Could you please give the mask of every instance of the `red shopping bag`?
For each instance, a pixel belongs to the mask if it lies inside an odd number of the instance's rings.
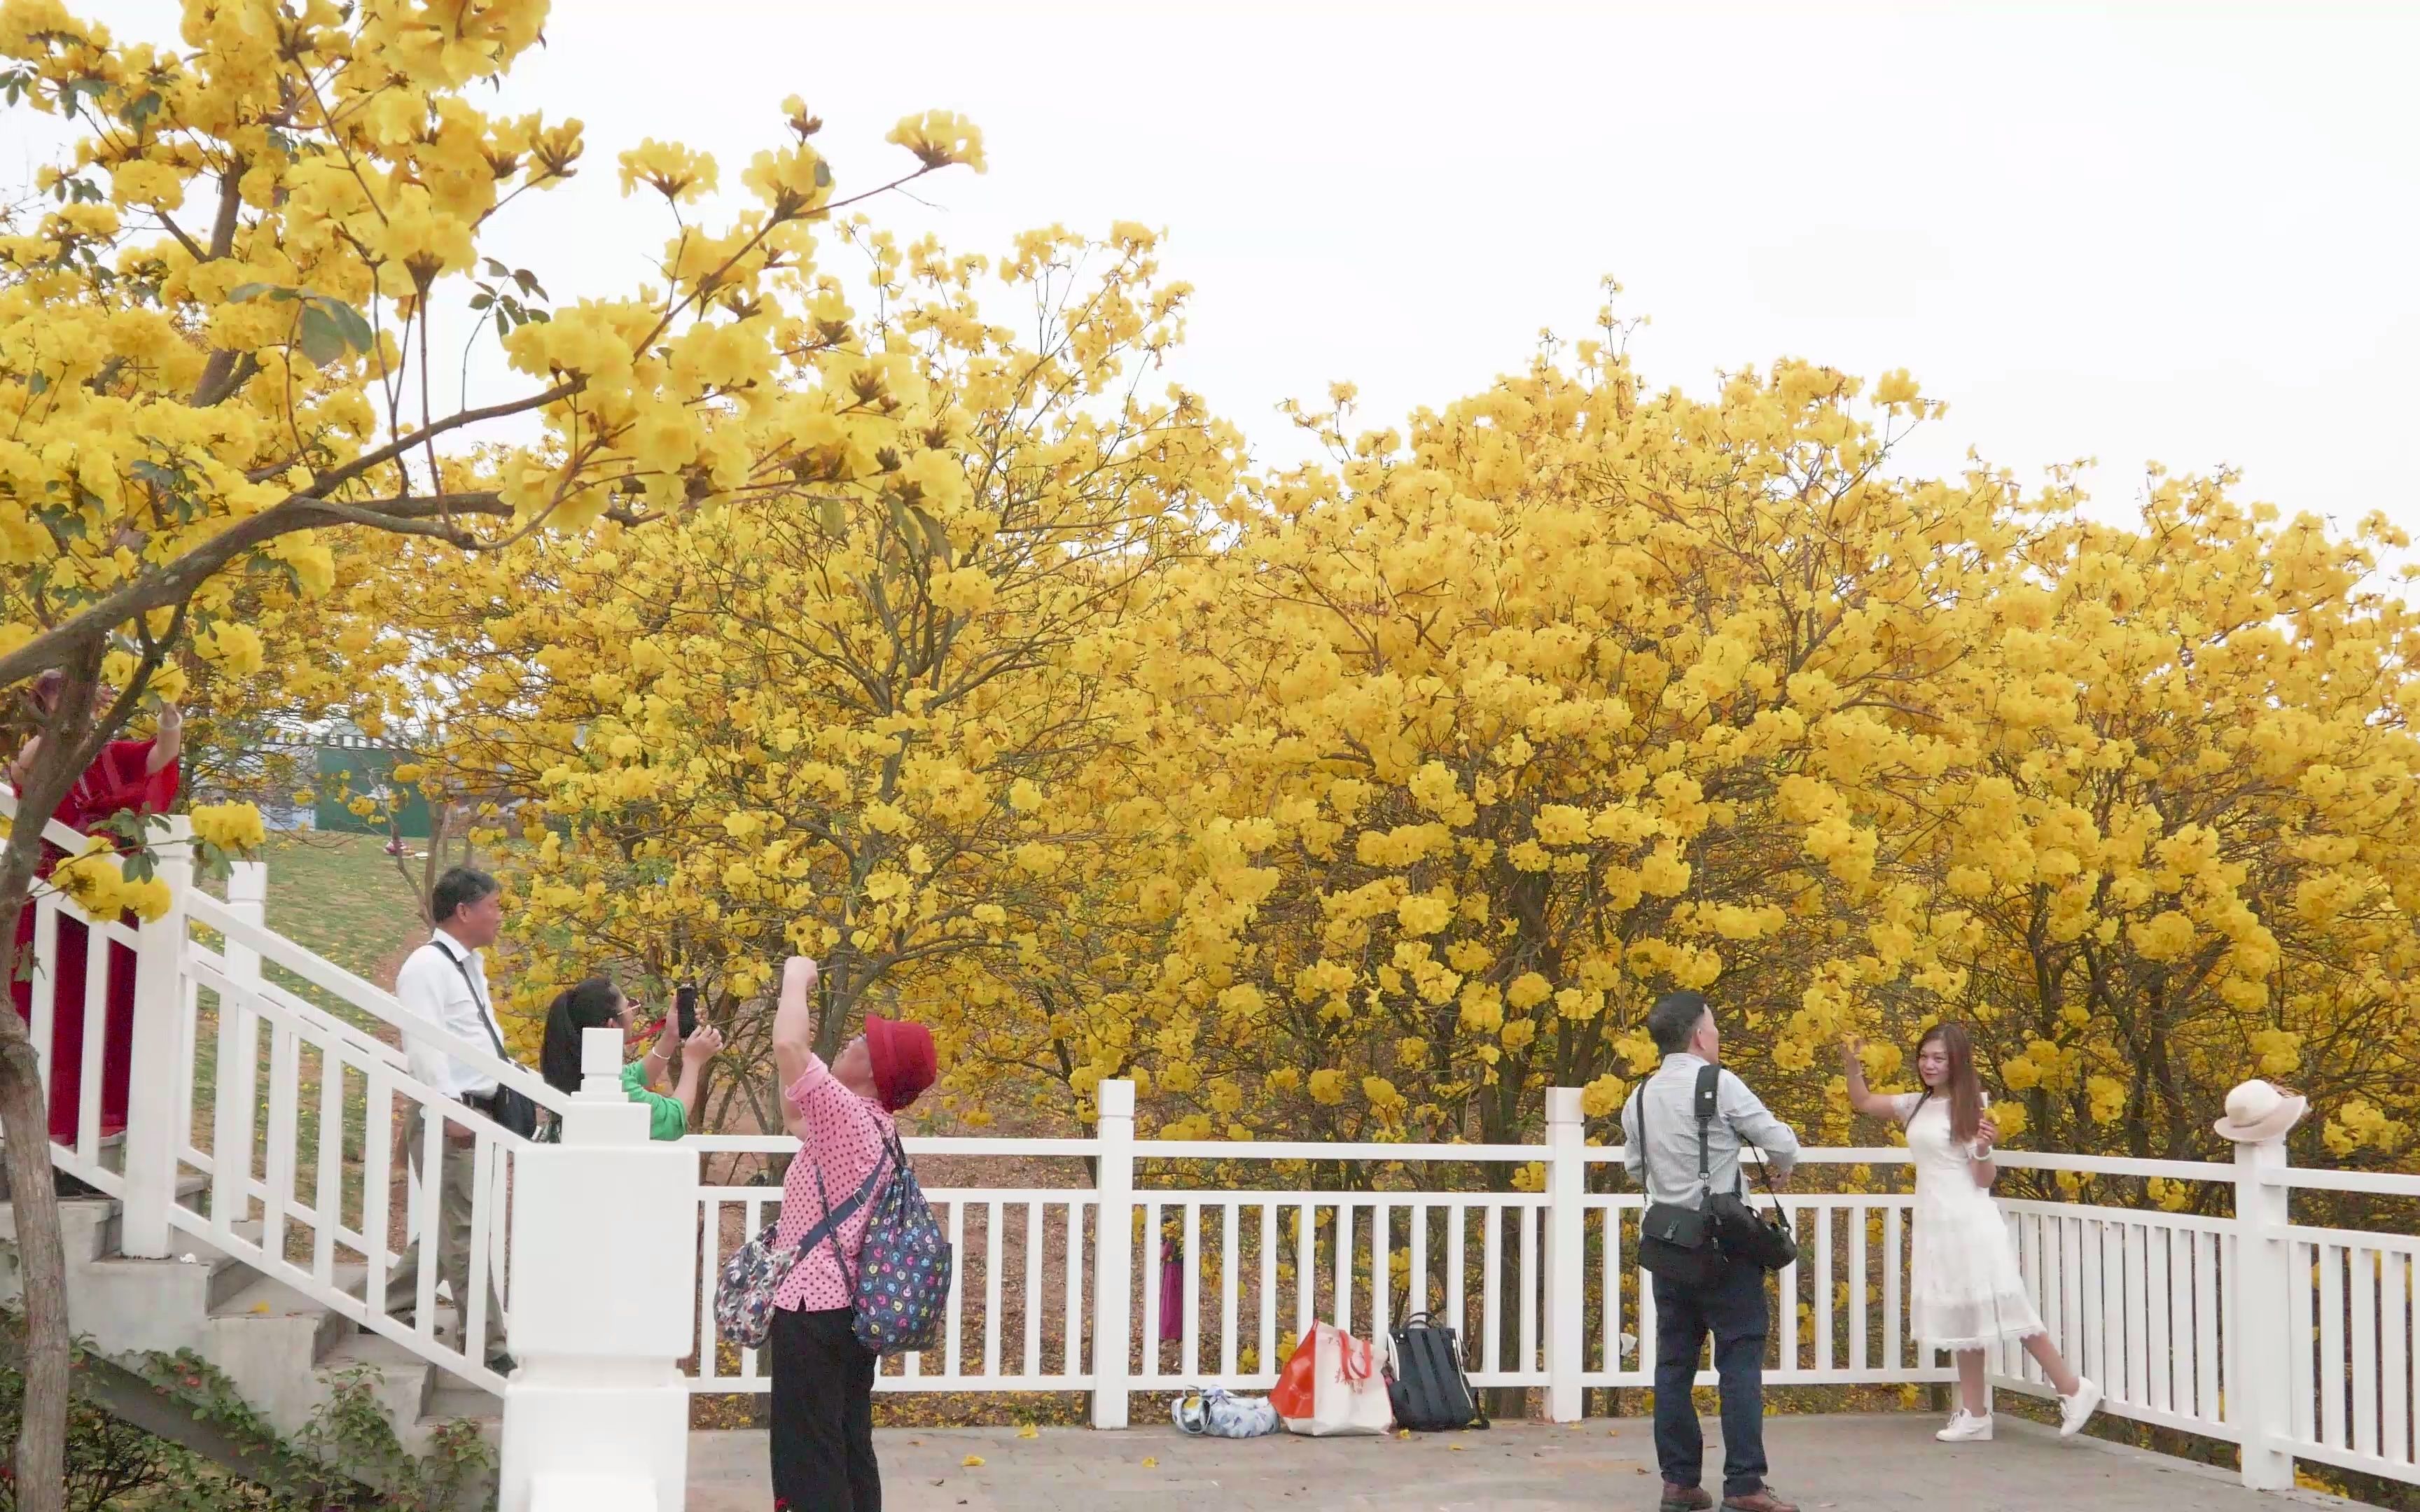
[[[1390,1347],[1383,1337],[1377,1346],[1354,1337],[1330,1324],[1320,1323],[1305,1337],[1289,1359],[1270,1401],[1290,1432],[1316,1437],[1385,1433],[1393,1423],[1387,1379],[1391,1365]]]
[[[1317,1331],[1316,1326],[1305,1334],[1286,1363],[1268,1398],[1280,1418],[1308,1417],[1312,1414],[1316,1392],[1315,1373]]]

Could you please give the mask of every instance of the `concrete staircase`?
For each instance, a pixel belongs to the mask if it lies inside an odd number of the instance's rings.
[[[458,1419],[474,1421],[492,1450],[499,1441],[501,1402],[495,1396],[446,1375],[396,1342],[359,1332],[350,1320],[195,1240],[179,1234],[173,1259],[138,1259],[118,1254],[116,1201],[103,1196],[60,1200],[70,1328],[107,1359],[125,1365],[152,1351],[192,1350],[225,1375],[238,1392],[281,1436],[291,1437],[307,1424],[340,1379],[356,1374],[370,1386],[408,1455],[425,1456],[436,1427]],[[0,1300],[14,1304],[21,1295],[13,1205],[0,1201],[0,1237],[10,1244],[0,1256]],[[441,1305],[439,1326],[452,1328],[451,1307]],[[347,1281],[357,1288],[362,1277],[356,1267]]]

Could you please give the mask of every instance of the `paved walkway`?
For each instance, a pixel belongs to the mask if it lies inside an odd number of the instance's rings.
[[[886,1430],[877,1435],[886,1512],[1156,1512],[1273,1507],[1403,1512],[1601,1512],[1654,1508],[1659,1489],[1648,1424],[1629,1417],[1568,1426],[1509,1424],[1482,1433],[1317,1442],[1282,1434],[1253,1441],[1189,1440],[1163,1427],[1111,1433],[1050,1428],[1027,1441],[1015,1428]],[[2062,1442],[2048,1429],[2002,1415],[1995,1443],[1950,1447],[1931,1442],[1939,1421],[1924,1414],[1775,1417],[1766,1431],[1776,1487],[1809,1511],[1926,1512],[2287,1512],[2289,1507],[2352,1504],[2305,1492],[2265,1494],[2244,1490],[2232,1473],[2084,1438]],[[767,1512],[770,1505],[765,1437],[761,1432],[693,1433],[688,1512]],[[1707,1424],[1711,1483],[1719,1484],[1718,1425]]]

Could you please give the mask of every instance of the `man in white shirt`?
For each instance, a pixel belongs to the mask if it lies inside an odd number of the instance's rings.
[[[397,976],[396,995],[404,1009],[475,1046],[501,1046],[479,950],[495,943],[504,918],[500,886],[491,875],[471,867],[454,867],[442,875],[430,896],[436,933],[406,960]],[[455,1300],[458,1319],[467,1319],[476,1148],[471,1129],[448,1119],[445,1125],[434,1219],[439,1238],[439,1272]],[[494,1076],[452,1057],[424,1037],[407,1035],[406,1048],[411,1074],[430,1088],[486,1113],[499,1086]],[[389,1276],[384,1311],[406,1320],[416,1315],[421,1245],[416,1238]],[[507,1373],[512,1364],[504,1352],[504,1326],[497,1275],[489,1272],[481,1360]],[[414,1180],[419,1179],[424,1146],[422,1108],[415,1102],[404,1135]]]

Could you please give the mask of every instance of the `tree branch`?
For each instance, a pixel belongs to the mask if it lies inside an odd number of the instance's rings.
[[[573,378],[539,393],[476,409],[460,411],[396,439],[321,476],[296,497],[321,500],[335,488],[442,434],[488,420],[505,418],[543,407],[578,393],[584,385],[584,378]]]

